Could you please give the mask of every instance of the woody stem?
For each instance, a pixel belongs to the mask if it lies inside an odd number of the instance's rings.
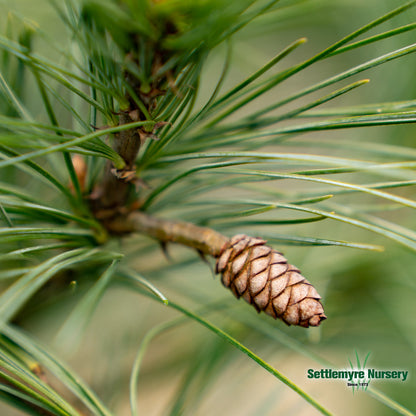
[[[109,161],[106,165],[102,179],[95,193],[96,195],[92,202],[94,211],[116,209],[124,206],[127,200],[131,184],[121,178],[119,178],[115,175],[112,163]],[[124,170],[129,171],[134,169],[135,160],[140,149],[140,137],[136,129],[130,129],[119,132],[114,136],[113,149],[123,158],[126,163]],[[119,125],[125,125],[133,121],[127,113],[122,113],[119,118]]]
[[[164,243],[170,242],[177,243],[193,248],[203,253],[217,258],[220,254],[223,247],[230,239],[210,228],[198,226],[189,222],[181,221],[168,220],[155,217],[142,212],[137,211],[125,216],[120,216],[112,221],[107,226],[109,230],[115,233],[129,233],[136,232],[146,234]]]

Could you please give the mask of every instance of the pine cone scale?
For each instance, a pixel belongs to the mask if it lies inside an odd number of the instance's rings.
[[[298,304],[294,304],[287,307],[283,315],[283,320],[289,324],[291,324],[296,325],[300,323],[299,308]]]
[[[251,264],[251,273],[253,276],[265,271],[268,268],[269,264],[269,258],[267,257],[261,257],[251,261],[250,266]]]
[[[242,270],[246,263],[248,256],[249,253],[247,251],[245,252],[244,252],[234,259],[232,263],[232,272],[235,276],[236,275]]]
[[[290,298],[290,289],[286,288],[281,295],[273,299],[273,306],[277,315],[279,317],[284,314],[285,311],[288,306]]]
[[[269,275],[268,269],[264,271],[255,275],[251,278],[249,283],[250,295],[254,297],[262,291],[265,287],[268,281]]]
[[[289,325],[297,325],[305,327],[318,326],[322,320],[326,319],[318,292],[301,274],[297,268],[289,264],[283,255],[279,252],[266,245],[266,241],[259,238],[254,238],[243,235],[237,235],[227,243],[217,258],[216,267],[216,272],[222,274],[222,283],[232,291],[237,298],[241,297],[254,306],[258,312],[263,311],[274,318],[279,318]]]
[[[265,289],[255,296],[254,300],[254,305],[257,305],[260,311],[265,309],[269,303],[270,299],[270,287],[268,284]]]
[[[241,273],[240,273],[238,277],[234,280],[233,284],[238,294],[237,298],[238,297],[239,297],[247,290],[248,284],[247,271],[245,270]]]
[[[225,270],[226,266],[228,263],[230,259],[230,257],[233,251],[232,248],[228,248],[218,259],[216,265],[216,273],[220,273],[221,271]]]
[[[308,293],[309,293],[309,289],[308,285],[300,283],[293,286],[289,303],[289,305],[297,304],[298,303],[307,297]]]
[[[294,271],[291,269],[288,274],[289,278],[288,285],[292,286],[302,282],[306,280],[305,279],[300,273],[298,270]]]
[[[265,257],[269,255],[271,251],[271,248],[268,247],[263,245],[256,245],[258,246],[254,246],[250,254],[250,260],[252,260],[258,258]]]
[[[275,264],[272,264],[271,267],[271,274],[276,278],[283,275],[287,272],[288,268],[288,265],[286,264],[279,263]]]
[[[308,297],[310,298],[317,299],[317,300],[321,299],[320,295],[318,293],[315,288],[311,285],[309,288],[309,290]]]
[[[230,288],[231,284],[231,275],[228,271],[224,271],[222,274],[222,282],[225,287]]]

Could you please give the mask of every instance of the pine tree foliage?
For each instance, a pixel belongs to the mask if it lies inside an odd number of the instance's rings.
[[[200,407],[214,385],[240,351],[280,381],[279,386],[316,411],[329,416],[332,405],[318,391],[285,376],[264,345],[277,342],[297,357],[303,356],[316,365],[331,365],[310,341],[320,337],[320,345],[330,348],[340,331],[351,326],[358,313],[346,300],[353,299],[354,284],[371,294],[364,299],[372,304],[366,326],[388,318],[388,332],[404,338],[411,351],[416,342],[403,327],[410,321],[398,319],[383,299],[401,298],[400,284],[414,291],[414,284],[402,264],[414,264],[416,241],[414,225],[416,152],[410,137],[416,117],[416,102],[410,93],[400,101],[354,102],[358,90],[377,88],[368,79],[390,65],[411,65],[416,44],[406,43],[415,28],[413,0],[365,22],[361,26],[349,21],[350,34],[328,40],[324,49],[311,54],[299,24],[305,11],[314,12],[330,6],[306,1],[250,0],[106,0],[53,0],[54,17],[62,22],[66,45],[54,41],[46,27],[38,27],[16,13],[7,15],[0,39],[0,283],[0,394],[3,401],[29,415],[122,415],[115,402],[80,376],[64,362],[64,349],[75,352],[88,336],[102,299],[119,288],[138,295],[136,302],[144,305],[137,330],[141,340],[136,359],[129,362],[130,388],[118,380],[125,375],[116,365],[111,380],[129,393],[131,414],[139,415],[142,365],[156,337],[180,332],[179,328],[192,321],[216,336],[197,340],[184,336],[178,350],[199,349],[193,360],[182,357],[185,373],[164,412],[171,414],[206,414]],[[166,221],[184,221],[227,237],[243,233],[260,237],[278,250],[285,245],[285,257],[297,256],[313,303],[321,305],[312,283],[319,289],[328,319],[307,335],[262,317],[218,289],[213,297],[184,278],[168,283],[171,275],[182,276],[190,267],[208,282],[211,274],[195,251],[204,251],[187,239],[160,237],[160,233],[118,228],[118,221],[136,211]],[[238,51],[250,35],[272,29],[286,20],[295,22],[296,35],[268,61],[255,62],[256,69],[238,80]],[[58,325],[56,343],[39,343],[30,318],[77,298]],[[410,416],[411,393],[399,402],[372,385],[366,392],[384,408]],[[280,412],[279,402],[267,401],[261,393],[254,412]],[[379,282],[370,281],[360,265],[373,258]],[[371,140],[370,132],[397,132],[400,140]],[[314,317],[297,317],[304,327],[326,318],[321,308]],[[153,320],[150,329],[144,317],[157,309],[164,304],[162,321]],[[194,251],[171,248],[170,240],[190,246]],[[47,45],[50,55],[36,50],[41,41]],[[346,262],[331,260],[325,250],[340,256]],[[262,339],[257,344],[249,337],[254,333]],[[386,259],[386,268],[376,269]]]

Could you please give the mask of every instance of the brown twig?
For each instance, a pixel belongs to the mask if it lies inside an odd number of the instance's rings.
[[[94,212],[117,210],[125,205],[128,198],[131,185],[122,172],[115,172],[114,167],[109,160],[106,165],[102,179],[100,183],[91,196],[91,204]],[[141,143],[140,136],[136,129],[130,129],[117,133],[114,138],[113,148],[123,159],[126,163],[123,172],[134,172],[135,168],[135,162]],[[133,122],[129,114],[123,112],[119,117],[119,126]]]
[[[137,232],[146,234],[155,238],[159,241],[165,243],[170,242],[182,244],[195,249],[202,253],[212,255],[210,256],[218,257],[223,247],[230,240],[225,236],[208,227],[202,227],[188,222],[168,220],[154,217],[139,211],[135,211],[126,216],[120,216],[105,225],[112,232],[118,234]]]

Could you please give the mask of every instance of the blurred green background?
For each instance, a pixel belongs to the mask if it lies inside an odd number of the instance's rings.
[[[148,257],[135,259],[136,238],[130,238],[120,243],[140,271],[166,295],[194,309],[212,302],[221,301],[217,311],[209,313],[209,319],[228,331],[337,415],[391,415],[396,413],[363,392],[353,392],[341,381],[307,380],[306,369],[324,367],[315,358],[328,360],[336,370],[349,367],[348,358],[354,361],[356,350],[361,358],[371,352],[367,366],[374,368],[410,370],[410,378],[405,382],[374,381],[370,384],[415,412],[416,368],[415,274],[416,270],[416,254],[374,234],[332,220],[316,223],[280,227],[274,231],[279,234],[310,236],[383,245],[385,252],[371,252],[341,247],[306,247],[291,245],[279,247],[293,264],[297,264],[322,295],[328,320],[318,329],[289,328],[262,315],[258,315],[242,301],[238,302],[213,278],[211,270],[188,249],[177,247],[170,248],[171,262],[156,252]],[[139,381],[139,409],[147,416],[170,414],[203,416],[218,415],[235,416],[279,415],[314,416],[318,412],[249,359],[193,322],[187,322],[158,336],[151,344],[145,358]],[[128,386],[130,370],[139,345],[147,331],[175,314],[172,310],[121,287],[115,287],[108,291],[98,307],[81,343],[72,343],[69,336],[59,336],[62,324],[84,292],[82,283],[61,297],[56,294],[47,302],[33,303],[27,313],[19,318],[19,324],[52,348],[70,364],[120,416],[129,415]],[[298,2],[298,7],[289,7],[280,13],[273,13],[248,26],[235,37],[232,65],[226,84],[232,86],[256,70],[291,41],[306,35],[308,42],[285,60],[285,65],[293,64],[312,55],[353,30],[402,3],[395,0],[318,0]],[[416,57],[411,55],[365,73],[371,80],[370,84],[342,98],[341,106],[413,99],[416,92],[415,72]],[[317,64],[301,73],[263,99],[270,102],[288,93],[388,51],[412,43],[414,31]],[[289,141],[278,146],[279,151],[318,152],[320,147],[309,143],[323,139],[346,144],[353,148],[355,142],[366,141],[415,147],[415,126],[405,125],[312,133],[293,144]],[[65,48],[72,48],[67,32],[47,0],[11,0],[0,3],[0,16],[3,32],[7,14],[12,11],[23,15]],[[216,81],[224,58],[224,47],[220,46],[210,57],[205,70],[201,100],[208,95]],[[416,218],[409,208],[389,210],[381,199],[379,216],[415,230]],[[384,30],[414,21],[416,12],[412,9],[383,26]],[[36,37],[34,49],[52,60],[58,55],[41,39]],[[38,104],[31,83],[24,86],[29,107],[36,116]],[[346,193],[337,203],[354,198],[353,206],[365,205],[369,197]],[[0,414],[10,416],[22,414],[0,403]],[[415,198],[415,186],[399,190],[397,194]],[[272,184],[281,191],[294,185],[288,181],[280,181]],[[325,154],[343,156],[342,146],[335,146]],[[345,175],[353,182],[356,174]],[[250,232],[248,227],[238,232]]]

